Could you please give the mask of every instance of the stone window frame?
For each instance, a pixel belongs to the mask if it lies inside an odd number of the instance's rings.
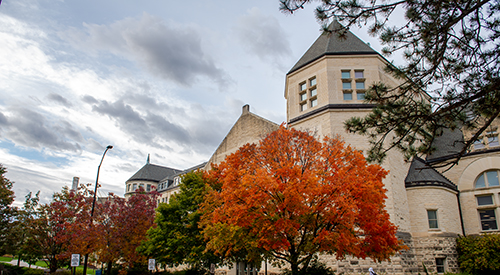
[[[493,232],[498,231],[498,222],[496,210],[498,208],[489,206],[487,207],[478,207],[477,212],[480,225],[480,231],[483,232]],[[493,211],[493,219],[488,220],[484,219],[484,221],[481,217],[481,212],[485,212],[486,211]],[[495,226],[496,228],[489,229],[485,229],[483,226],[483,222],[487,222],[489,221],[493,221],[495,222]]]
[[[364,69],[341,69],[341,73],[342,93],[343,94],[342,101],[364,101],[364,97],[366,90],[366,81]],[[358,89],[358,83],[363,83],[363,88]],[[344,87],[345,83],[349,83],[350,88]],[[350,99],[346,99],[346,94],[351,94]],[[347,72],[349,74],[349,78],[345,77]],[[352,79],[352,75],[351,71],[355,72]],[[358,91],[361,96],[362,93],[362,97],[358,95]],[[353,81],[354,79],[354,87],[353,85]],[[358,74],[361,73],[361,76]]]
[[[479,136],[477,140],[474,141],[473,146],[473,150],[477,150],[495,148],[500,146],[500,142],[499,138],[498,127],[494,126],[496,127],[491,127],[485,131],[483,135]]]
[[[440,230],[439,224],[439,220],[438,209],[434,208],[429,208],[431,209],[426,209],[427,217],[428,222],[429,230]],[[435,218],[433,219],[428,215],[431,213],[435,213]],[[432,227],[431,225],[431,221],[435,221],[435,227]]]
[[[315,76],[310,77],[306,80],[299,82],[299,111],[302,112],[307,110],[307,109],[316,107],[318,104],[318,80],[316,74]]]

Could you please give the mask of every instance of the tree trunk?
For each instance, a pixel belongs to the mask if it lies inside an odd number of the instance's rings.
[[[112,262],[111,261],[107,263],[107,266],[106,275],[111,275],[112,266]]]

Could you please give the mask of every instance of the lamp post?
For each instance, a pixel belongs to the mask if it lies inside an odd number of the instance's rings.
[[[102,164],[104,157],[108,150],[112,149],[114,147],[110,145],[108,145],[105,150],[101,159],[100,163],[98,167],[96,180],[94,193],[92,206],[91,213],[90,222],[90,226],[92,226],[93,220],[94,211],[95,207],[96,199],[98,184],[100,168]],[[88,260],[89,253],[88,255],[88,252],[85,256],[84,261],[83,275],[86,275]]]

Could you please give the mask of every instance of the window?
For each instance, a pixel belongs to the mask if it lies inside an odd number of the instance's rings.
[[[357,100],[364,100],[365,98],[365,93],[363,92],[358,92],[356,93],[357,95]]]
[[[130,190],[130,184],[128,184],[127,187],[127,192],[131,191]]]
[[[360,78],[364,78],[364,71],[360,71],[362,70],[358,71],[355,71],[355,78],[359,79]]]
[[[491,170],[480,174],[475,183],[475,188],[479,188],[492,187],[500,186],[499,178],[498,174],[499,170]]]
[[[365,89],[365,82],[363,81],[356,81],[356,89]]]
[[[346,90],[350,90],[352,88],[351,86],[351,82],[343,82],[342,85],[342,89]]]
[[[352,93],[345,92],[344,94],[343,92],[343,99],[346,100],[352,100]]]
[[[344,79],[349,79],[351,78],[350,73],[350,71],[342,71],[341,74],[341,78]]]
[[[485,146],[482,141],[483,140],[479,139],[475,141],[474,144],[474,149],[481,149],[485,147]]]
[[[313,107],[317,106],[318,102],[317,98],[318,94],[317,87],[317,79],[314,75],[314,77],[308,78],[310,79],[299,84],[299,109],[301,112],[307,110],[308,107]]]
[[[487,210],[478,210],[480,217],[481,227],[483,231],[492,230],[496,230],[498,229],[496,221],[495,210],[493,209],[489,209]]]
[[[151,191],[151,186],[152,185],[148,184],[146,186],[146,191],[149,192]]]
[[[133,184],[133,190],[131,191],[135,191],[137,188],[137,184]]]
[[[445,271],[445,258],[437,258],[435,259],[436,261],[436,267],[437,273],[444,273]]]
[[[490,131],[487,131],[486,135],[488,139],[488,143],[489,147],[495,147],[500,145],[499,143],[498,134],[495,129]]]
[[[437,210],[427,210],[428,220],[430,230],[431,229],[438,229],[438,223],[437,214]]]
[[[317,106],[317,99],[312,99],[311,102],[311,107],[313,107]]]
[[[476,197],[477,201],[477,205],[480,206],[489,205],[493,205],[493,199],[491,195],[486,195],[488,196],[480,196]]]
[[[306,90],[306,83],[305,82],[300,84],[299,83],[300,91],[302,91]]]

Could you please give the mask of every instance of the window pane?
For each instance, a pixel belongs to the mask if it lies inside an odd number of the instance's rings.
[[[481,188],[485,187],[484,174],[480,174],[482,175],[476,180],[475,188]]]
[[[305,93],[301,94],[300,95],[300,101],[303,101],[307,99],[307,94]]]
[[[499,146],[499,141],[498,136],[490,136],[492,137],[488,137],[488,143],[490,147]]]
[[[493,201],[492,196],[479,196],[481,197],[477,197],[477,203],[479,206],[486,205],[492,205],[493,203]]]
[[[147,184],[146,189],[147,192],[150,192],[151,190],[151,185],[149,184]]]
[[[311,97],[313,97],[317,95],[317,91],[318,90],[314,89],[310,91],[311,95]]]
[[[345,89],[351,89],[351,82],[343,82],[342,85],[343,85],[342,88]]]
[[[317,106],[317,99],[313,99],[315,100],[311,100],[311,107],[313,107]]]
[[[484,148],[484,145],[481,140],[476,140],[474,143],[474,149],[480,149]]]
[[[312,86],[316,85],[316,78],[314,78],[310,80],[310,86]]]
[[[496,218],[494,210],[479,210],[480,217],[482,230],[494,230],[498,229],[497,226],[496,222]]]
[[[300,107],[300,111],[303,111],[307,109],[307,104],[305,103],[303,104],[301,104]]]
[[[362,82],[356,82],[356,89],[365,89],[365,83],[364,81]]]
[[[343,93],[343,99],[346,100],[352,100],[352,93]]]
[[[306,88],[306,83],[303,83],[299,85],[300,87],[300,91],[304,91]]]
[[[357,92],[357,99],[360,100],[364,100],[365,98],[365,93],[363,92]]]
[[[444,273],[444,258],[436,258],[436,265],[437,273]]]
[[[437,211],[438,210],[427,210],[429,226],[429,228],[434,229],[438,228]]]
[[[355,71],[355,78],[364,78],[364,72],[362,71]]]
[[[350,78],[350,71],[342,71],[342,77],[343,79]]]
[[[495,186],[499,186],[498,172],[496,170],[494,171],[490,171],[486,172],[488,184],[489,187]]]

